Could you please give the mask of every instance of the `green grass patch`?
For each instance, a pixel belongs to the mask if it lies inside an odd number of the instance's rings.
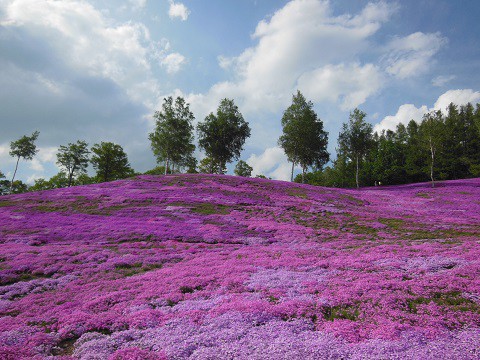
[[[288,195],[299,198],[306,199],[308,198],[308,194],[307,194],[306,190],[299,188],[291,188],[286,191]]]
[[[333,321],[336,319],[342,319],[354,321],[358,320],[360,313],[358,305],[338,305],[336,306],[324,306],[322,309],[323,316],[325,320],[329,321]]]
[[[189,209],[192,213],[204,215],[215,215],[213,214],[224,215],[228,214],[234,209],[230,206],[221,204],[214,204],[205,202],[191,203],[177,202],[166,204],[169,206],[180,206]]]
[[[418,311],[418,305],[427,305],[433,302],[437,305],[441,307],[449,310],[465,312],[472,312],[480,314],[480,306],[473,301],[466,298],[462,296],[461,292],[457,291],[451,291],[446,293],[438,292],[434,292],[431,296],[427,297],[422,296],[407,300],[407,303],[406,303],[408,311],[416,314]]]
[[[115,265],[115,272],[120,274],[125,277],[128,277],[145,273],[153,270],[160,269],[163,267],[163,263],[148,264],[144,265],[143,263],[139,262],[131,264],[119,264]]]

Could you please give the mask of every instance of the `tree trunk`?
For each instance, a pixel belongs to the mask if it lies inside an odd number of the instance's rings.
[[[296,162],[292,161],[291,177],[291,182],[293,182],[294,169],[295,163]]]
[[[167,157],[165,164],[165,171],[164,175],[167,175],[168,171],[169,163],[169,158]]]
[[[15,168],[13,176],[11,181],[10,188],[10,193],[12,193],[13,188],[13,184],[14,180],[18,167],[20,157],[21,156],[17,157],[16,167]]]
[[[71,171],[70,173],[69,171],[68,186],[69,187],[70,187],[72,182],[73,175],[73,171]]]
[[[356,159],[356,185],[358,189],[359,187],[359,157],[357,154]]]

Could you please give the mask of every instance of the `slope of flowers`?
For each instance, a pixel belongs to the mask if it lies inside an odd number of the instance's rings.
[[[480,179],[445,182],[433,189],[427,184],[357,190],[328,189],[259,179],[209,175],[184,175],[176,176],[144,176],[112,183],[0,197],[0,359],[367,359],[480,359]]]

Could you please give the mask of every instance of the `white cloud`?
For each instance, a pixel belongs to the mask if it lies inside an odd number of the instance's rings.
[[[171,53],[164,57],[161,63],[166,69],[167,73],[172,74],[176,73],[180,70],[182,65],[186,63],[186,58],[182,55],[178,53]]]
[[[452,80],[453,80],[457,77],[453,75],[447,76],[439,75],[441,76],[438,76],[433,79],[432,80],[432,85],[436,86],[437,87],[441,87],[445,85]]]
[[[260,155],[252,154],[246,161],[253,169],[252,174],[253,176],[260,175],[265,175],[265,176],[280,180],[290,180],[291,176],[291,163],[288,162],[283,150],[279,147],[271,147],[273,148],[268,148]]]
[[[197,99],[213,98],[217,99],[226,96],[233,96],[241,101],[242,108],[246,112],[268,111],[273,112],[283,109],[291,99],[291,94],[299,88],[298,79],[305,83],[307,75],[313,73],[322,75],[327,71],[334,72],[335,78],[341,82],[336,85],[336,96],[328,97],[320,96],[327,92],[320,84],[316,86],[310,82],[308,86],[312,93],[328,101],[340,101],[340,106],[347,107],[361,103],[379,87],[381,82],[374,66],[369,64],[363,65],[358,63],[358,55],[368,49],[368,38],[373,35],[395,10],[395,6],[382,2],[368,4],[357,16],[347,15],[334,16],[329,2],[313,0],[292,0],[269,18],[259,22],[252,37],[258,43],[254,46],[246,49],[238,56],[231,58],[219,57],[219,65],[223,68],[233,70],[234,80],[215,84],[206,95],[196,95]],[[372,91],[355,84],[347,83],[343,78],[355,68],[373,76]]]
[[[450,103],[453,103],[457,105],[464,105],[470,102],[470,103],[475,104],[480,102],[480,92],[469,89],[459,89],[455,90],[450,90],[441,95],[435,103],[433,108],[436,110],[440,110],[445,111]]]
[[[170,0],[170,5],[168,14],[171,19],[179,18],[183,21],[187,20],[190,13],[190,12],[186,6],[182,3],[176,3],[172,0]]]
[[[55,162],[56,160],[56,155],[58,151],[58,147],[39,147],[39,151],[37,155],[35,156],[42,162]]]
[[[392,116],[387,116],[379,123],[374,126],[374,131],[381,132],[381,130],[386,129],[394,130],[399,123],[406,125],[410,120],[414,120],[418,122],[421,122],[423,115],[432,110],[440,110],[445,111],[450,103],[453,103],[459,106],[469,103],[475,104],[480,102],[480,92],[469,89],[461,89],[457,90],[450,90],[439,96],[433,107],[429,109],[425,104],[418,108],[412,104],[405,104],[400,106],[396,114]]]
[[[378,124],[374,126],[374,131],[381,133],[382,130],[395,130],[397,125],[401,123],[406,125],[412,120],[419,122],[421,121],[424,114],[428,112],[428,108],[424,105],[418,108],[411,104],[405,104],[400,106],[396,114],[392,116],[387,116]]]
[[[298,79],[298,88],[304,92],[306,97],[315,101],[321,101],[340,102],[342,110],[350,110],[365,102],[367,98],[378,91],[383,86],[383,76],[377,67],[371,64],[367,64],[363,67],[356,62],[351,64],[328,65],[310,72],[305,73]]]
[[[83,72],[91,76],[110,79],[127,92],[130,98],[151,107],[159,96],[160,84],[153,78],[150,59],[159,59],[167,65],[167,71],[175,72],[184,60],[183,56],[177,53],[169,54],[169,43],[164,39],[159,43],[152,41],[149,31],[142,23],[128,22],[119,24],[108,18],[101,12],[85,1],[64,1],[10,0],[5,7],[5,16],[0,22],[4,26],[21,28],[41,38],[58,51],[63,60],[72,70]],[[46,88],[53,92],[62,90],[55,81],[42,74],[37,80],[44,82]],[[145,5],[145,0],[135,0],[134,3],[139,6]]]
[[[44,168],[42,164],[39,159],[35,158],[33,158],[28,164],[29,168],[32,170],[39,172],[43,172],[44,170]]]
[[[413,76],[426,72],[431,64],[433,56],[447,43],[447,39],[442,37],[440,33],[427,33],[417,32],[404,37],[393,39],[387,47],[387,53],[383,59],[386,68],[386,72],[400,79],[404,79]]]

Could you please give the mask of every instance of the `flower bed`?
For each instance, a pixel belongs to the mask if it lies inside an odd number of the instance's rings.
[[[478,359],[480,355],[480,179],[445,182],[433,189],[426,184],[356,190],[329,189],[268,180],[212,175],[182,175],[174,176],[141,176],[131,180],[0,197],[0,358],[121,359],[436,359],[441,358]]]

